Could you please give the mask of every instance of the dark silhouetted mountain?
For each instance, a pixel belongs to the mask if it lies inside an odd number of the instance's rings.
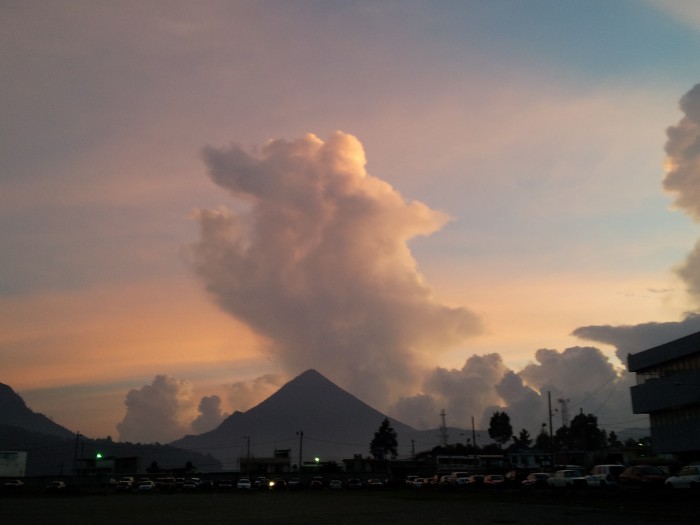
[[[27,407],[24,401],[10,386],[0,383],[0,425],[7,425],[51,436],[68,439],[73,438],[75,433],[56,423],[40,413],[36,413]]]
[[[199,435],[190,435],[171,443],[175,446],[209,453],[222,461],[226,469],[236,469],[239,458],[247,456],[249,436],[251,456],[272,457],[275,450],[290,449],[293,464],[298,464],[300,440],[299,432],[303,432],[302,450],[304,462],[318,456],[323,461],[338,461],[359,454],[365,457],[369,455],[369,444],[386,416],[336,385],[315,370],[308,370],[286,384],[274,394],[256,406],[245,412],[236,412],[223,421],[215,430]],[[396,431],[399,442],[417,431],[413,428],[389,417],[392,428]]]
[[[77,457],[94,458],[96,453],[100,452],[106,457],[139,457],[141,473],[154,462],[161,468],[184,468],[188,461],[201,471],[212,471],[221,470],[221,464],[216,458],[191,450],[185,450],[167,445],[122,443],[114,442],[110,439],[93,440],[83,436],[77,437],[75,433],[55,423],[45,416],[34,412],[27,407],[23,399],[8,386],[0,383],[0,450],[27,452],[26,476],[33,476],[69,474],[73,473]]]

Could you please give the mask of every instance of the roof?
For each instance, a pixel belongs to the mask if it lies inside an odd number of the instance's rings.
[[[675,360],[695,354],[700,353],[700,332],[695,333],[635,354],[628,354],[628,368],[630,372],[636,372],[656,365]]]

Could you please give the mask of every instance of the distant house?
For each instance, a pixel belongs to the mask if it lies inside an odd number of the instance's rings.
[[[693,334],[635,354],[628,355],[628,370],[636,374],[636,385],[631,388],[632,406],[634,414],[649,414],[653,451],[659,453],[674,453],[692,459],[700,454],[700,332]]]

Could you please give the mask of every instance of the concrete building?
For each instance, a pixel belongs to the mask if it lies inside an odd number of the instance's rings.
[[[634,414],[649,414],[653,450],[657,453],[673,453],[688,459],[700,459],[700,332],[693,334],[635,354],[628,355],[628,370],[636,374],[637,384],[631,388],[632,406]]]

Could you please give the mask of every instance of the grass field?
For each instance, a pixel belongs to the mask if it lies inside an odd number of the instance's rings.
[[[552,493],[532,495],[514,494],[472,494],[461,492],[423,493],[406,490],[368,491],[326,491],[264,492],[243,494],[204,493],[100,494],[50,497],[13,496],[0,498],[0,523],[11,525],[33,524],[72,525],[87,523],[96,525],[209,524],[269,524],[282,525],[317,524],[357,525],[374,524],[429,525],[466,524],[588,525],[592,524],[637,525],[648,523],[694,524],[698,522],[697,515],[698,506],[691,494],[626,495],[622,494],[597,495]]]

